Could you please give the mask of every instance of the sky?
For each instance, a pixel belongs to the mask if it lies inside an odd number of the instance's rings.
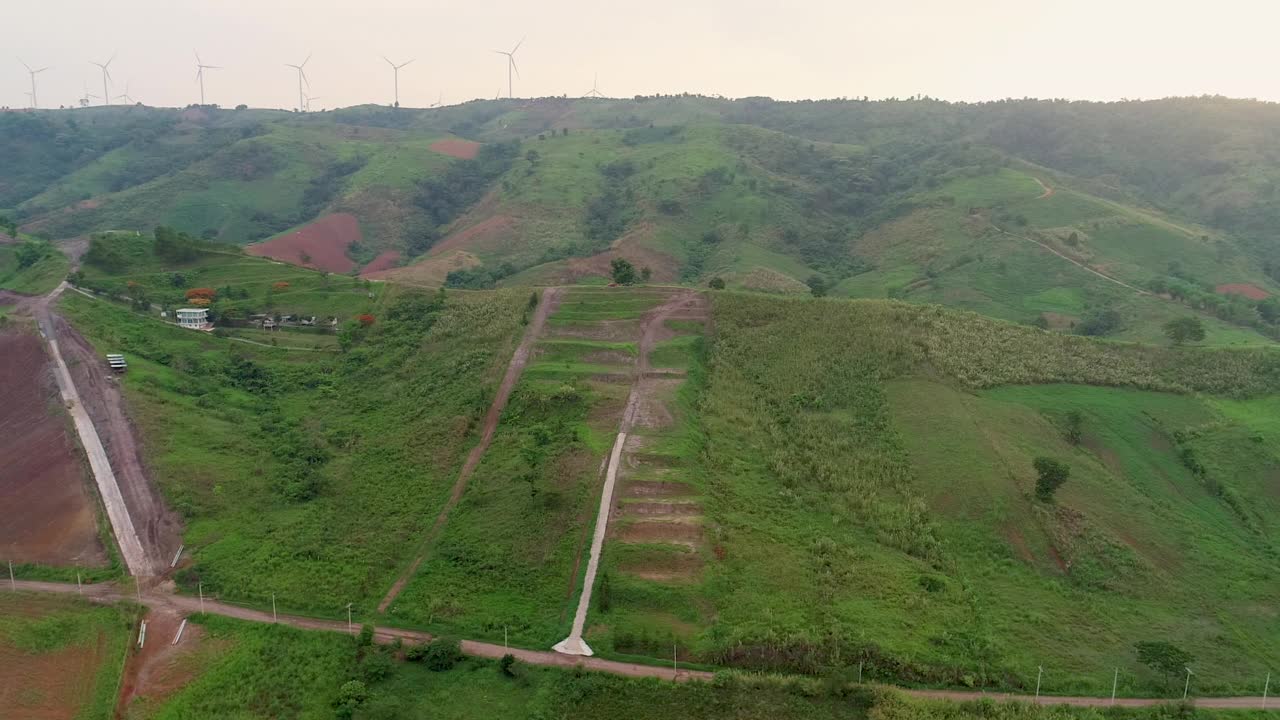
[[[495,1],[353,0],[13,0],[4,4],[5,40],[0,55],[0,106],[28,107],[31,80],[22,64],[51,68],[37,76],[40,107],[74,105],[87,93],[103,96],[103,77],[92,63],[113,58],[108,94],[158,106],[180,106],[199,101],[194,52],[217,69],[205,73],[207,103],[295,109],[299,102],[296,72],[284,65],[310,59],[306,66],[313,109],[393,101],[393,72],[382,58],[413,62],[400,71],[400,100],[406,106],[455,103],[507,93],[506,58],[493,52],[519,43],[515,96],[583,95],[595,85],[607,96],[685,92],[736,97],[765,95],[780,99],[917,96],[962,101],[1039,97],[1104,100],[1212,94],[1280,101],[1280,44],[1272,39],[1280,18],[1280,2],[1255,0],[1070,0],[650,0],[626,3],[593,0]]]

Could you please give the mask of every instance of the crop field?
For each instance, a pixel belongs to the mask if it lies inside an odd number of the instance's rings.
[[[599,501],[603,464],[613,444],[624,409],[634,367],[639,315],[661,303],[670,292],[662,289],[575,289],[566,290],[505,410],[493,442],[432,552],[388,613],[396,621],[468,637],[504,638],[533,647],[548,647],[566,636],[580,588],[586,550]]]
[[[133,638],[134,613],[125,606],[103,607],[76,598],[4,592],[0,596],[0,713],[15,720],[108,720],[113,717],[117,689],[126,656]]]
[[[377,298],[371,326],[349,328],[346,353],[303,353],[259,347],[168,326],[113,304],[73,295],[63,300],[63,312],[99,349],[116,348],[130,358],[124,388],[132,416],[142,432],[148,460],[167,499],[187,522],[186,545],[194,560],[177,575],[182,586],[236,601],[263,604],[275,593],[280,607],[317,614],[344,615],[347,602],[370,611],[445,498],[497,376],[509,357],[525,297],[522,293],[428,295],[390,290]]]

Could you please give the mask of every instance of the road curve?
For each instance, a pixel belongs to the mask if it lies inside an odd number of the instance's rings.
[[[460,647],[466,655],[488,658],[499,658],[507,654],[532,665],[582,669],[629,677],[649,677],[680,682],[693,680],[710,681],[715,676],[711,672],[623,662],[591,657],[575,657],[554,652],[512,648],[500,644],[463,640]],[[200,612],[202,605],[198,598],[155,591],[145,591],[140,594],[105,583],[78,586],[74,584],[38,581],[17,581],[12,588],[21,591],[80,595],[97,602],[141,601],[143,605],[191,614]],[[1142,698],[1118,698],[1113,702],[1110,698],[1042,695],[1038,698],[1032,696],[971,691],[921,690],[889,686],[902,693],[917,698],[964,702],[982,700],[1013,701],[1046,705],[1150,707],[1175,702],[1174,699]],[[302,629],[356,634],[360,625],[348,626],[347,622],[280,614],[274,622],[271,613],[205,599],[202,606],[206,613],[255,622],[283,624]],[[1198,707],[1224,709],[1254,709],[1277,708],[1277,702],[1273,697],[1269,705],[1261,696],[1193,698],[1189,701]],[[389,644],[396,639],[418,642],[427,642],[433,637],[429,633],[381,626],[375,628],[375,640]]]

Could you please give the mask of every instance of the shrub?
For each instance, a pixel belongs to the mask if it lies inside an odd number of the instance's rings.
[[[1038,475],[1035,492],[1038,499],[1045,502],[1052,502],[1055,492],[1069,478],[1070,468],[1066,464],[1052,458],[1041,456],[1033,460],[1033,465]]]
[[[462,660],[462,655],[459,641],[453,639],[437,638],[428,644],[413,646],[406,654],[406,659],[415,662],[421,662],[430,670],[439,672],[450,670]]]
[[[725,282],[722,278],[717,276],[710,279],[708,284],[711,289],[719,290],[723,290],[725,287]]]
[[[375,318],[373,315],[365,313],[358,316],[357,319],[361,326],[366,328],[374,324]]]
[[[499,669],[502,674],[507,677],[516,677],[516,660],[512,654],[508,653],[503,655],[499,662]]]
[[[204,299],[207,301],[211,301],[216,298],[217,294],[216,290],[209,288],[191,288],[184,293],[185,298],[189,301],[193,301],[199,299]]]
[[[1206,333],[1200,318],[1189,316],[1172,320],[1164,325],[1164,334],[1176,345],[1180,345],[1188,341],[1198,342],[1205,339]]]
[[[1172,677],[1182,670],[1194,660],[1192,654],[1166,641],[1140,641],[1134,645],[1138,661],[1164,676],[1167,685]]]
[[[633,285],[637,280],[637,274],[634,265],[624,258],[615,258],[611,263],[611,275],[613,282],[622,285]]]

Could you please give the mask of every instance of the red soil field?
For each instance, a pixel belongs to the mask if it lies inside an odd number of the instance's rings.
[[[108,561],[97,534],[95,504],[88,488],[87,471],[70,434],[68,421],[56,410],[61,401],[51,374],[51,366],[39,337],[20,331],[0,332],[0,420],[0,507],[12,510],[0,524],[0,547],[13,561],[60,565],[105,566]]]
[[[429,147],[430,150],[453,157],[463,159],[471,159],[476,156],[480,147],[480,143],[459,139],[447,139],[433,142]]]
[[[81,715],[90,700],[96,675],[102,663],[107,660],[105,644],[100,638],[97,642],[91,640],[52,652],[28,653],[0,641],[0,717],[37,720],[72,720]],[[13,608],[17,603],[7,604],[4,610],[28,617],[42,617],[57,609],[61,603],[49,606],[45,598],[29,597],[23,602],[25,607]]]
[[[471,250],[489,245],[495,245],[500,243],[510,235],[515,225],[514,221],[511,217],[500,215],[495,215],[459,231],[452,233],[433,246],[430,251],[430,255],[438,255],[450,250],[458,249]]]
[[[352,215],[344,213],[335,213],[323,217],[290,234],[277,237],[262,243],[250,245],[244,249],[247,254],[271,258],[283,262],[336,273],[346,273],[355,267],[355,262],[346,255],[347,248],[353,243],[362,239],[357,219]]]
[[[396,250],[389,250],[381,253],[361,270],[361,277],[365,277],[370,274],[394,268],[402,255]]]
[[[1269,293],[1251,284],[1224,284],[1216,287],[1215,290],[1218,294],[1234,294],[1242,296],[1252,300],[1264,300],[1269,297]]]

